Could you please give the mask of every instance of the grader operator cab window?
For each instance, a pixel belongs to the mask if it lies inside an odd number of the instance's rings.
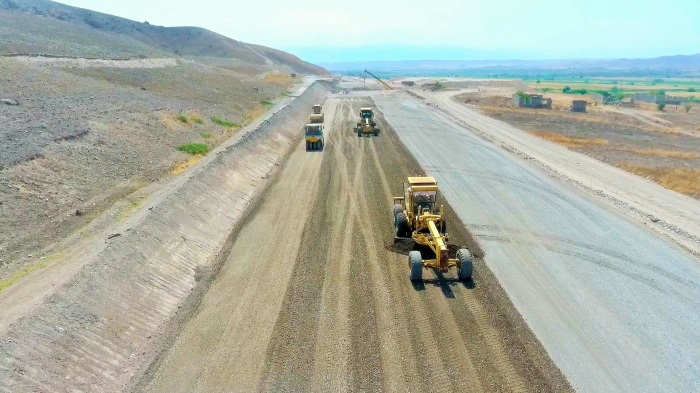
[[[362,111],[361,116],[364,119],[368,119],[372,117],[372,112],[370,111]]]
[[[418,214],[418,209],[419,207],[424,211],[434,212],[437,200],[437,191],[417,191],[413,193],[414,210],[414,214]]]

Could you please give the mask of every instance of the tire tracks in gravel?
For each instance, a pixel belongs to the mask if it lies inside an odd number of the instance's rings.
[[[247,218],[232,243],[230,254],[190,319],[186,321],[178,337],[142,380],[133,389],[137,391],[206,391],[253,390],[258,386],[264,358],[259,355],[262,348],[267,348],[286,293],[287,284],[294,270],[293,263],[302,246],[300,242],[303,229],[298,223],[309,221],[308,201],[314,199],[318,190],[317,182],[323,156],[315,152],[305,152],[302,140],[297,139],[286,164],[252,215]],[[333,119],[334,105],[328,104],[327,111],[329,118]]]
[[[494,277],[480,258],[483,252],[445,202],[453,244],[465,244],[477,255],[475,283],[462,283],[452,278],[426,271],[426,283],[413,286],[408,279],[405,256],[392,251],[391,197],[400,191],[400,181],[408,175],[423,172],[379,113],[378,121],[382,131],[379,137],[359,138],[352,131],[359,106],[374,106],[369,98],[343,98],[339,107],[322,165],[319,194],[312,204],[314,213],[306,224],[295,269],[267,354],[260,389],[267,391],[422,391],[567,391],[570,387],[512,305]]]

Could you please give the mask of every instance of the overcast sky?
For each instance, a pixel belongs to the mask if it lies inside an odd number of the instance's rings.
[[[700,0],[550,0],[418,0],[350,0],[338,1],[302,0],[61,0],[62,3],[164,26],[200,26],[241,41],[264,45],[289,51],[311,62],[370,60],[469,59],[508,59],[643,57],[700,53]]]

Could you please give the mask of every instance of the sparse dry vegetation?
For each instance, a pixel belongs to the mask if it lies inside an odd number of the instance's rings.
[[[619,164],[618,167],[624,170],[646,178],[650,179],[664,187],[678,192],[693,196],[700,196],[700,169],[688,168],[684,168],[662,167],[656,168],[640,166],[628,164]]]
[[[612,150],[627,152],[644,155],[663,157],[669,158],[692,159],[696,159],[700,158],[700,154],[692,152],[675,151],[671,150],[655,149],[643,149],[621,148],[616,148]]]
[[[459,99],[468,99],[486,114],[524,130],[534,136],[571,148],[632,173],[648,178],[669,189],[700,198],[700,134],[694,133],[697,123],[697,114],[686,108],[690,102],[680,110],[666,111],[660,117],[656,104],[641,103],[634,108],[593,108],[586,114],[569,112],[561,104],[550,111],[535,111],[525,108],[514,108],[510,98],[499,92],[464,93]]]
[[[527,131],[529,134],[563,145],[570,148],[579,148],[593,146],[603,146],[608,144],[608,140],[599,138],[570,137],[553,132],[539,131]]]
[[[244,124],[248,124],[257,118],[265,113],[266,109],[263,105],[258,104],[252,109],[251,109],[245,117]]]
[[[17,270],[10,276],[0,281],[0,291],[1,291],[11,286],[16,282],[22,278],[39,269],[45,268],[47,265],[47,263],[44,262],[22,268]]]
[[[176,116],[177,120],[185,124],[188,124],[189,122],[189,120],[187,116],[182,114],[180,114]]]
[[[275,72],[271,72],[266,74],[263,78],[264,81],[268,83],[275,84],[282,86],[289,87],[293,85],[296,82],[294,78],[292,78],[290,74],[284,73]]]
[[[186,160],[179,163],[172,168],[171,173],[171,174],[176,175],[178,175],[182,173],[187,169],[195,164],[203,158],[203,155],[199,154],[195,155],[194,155]]]
[[[192,115],[191,114],[190,119],[193,123],[199,124],[203,124],[205,122],[197,115]]]

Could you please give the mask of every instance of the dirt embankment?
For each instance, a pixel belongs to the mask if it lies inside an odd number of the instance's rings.
[[[204,167],[195,169],[184,178],[175,179],[164,191],[148,201],[149,209],[142,208],[120,224],[120,235],[91,250],[76,250],[44,269],[45,287],[34,288],[33,292],[48,293],[44,300],[23,311],[20,302],[13,301],[13,295],[19,296],[31,286],[16,285],[0,293],[4,318],[14,316],[14,321],[0,320],[0,331],[5,334],[0,343],[0,359],[6,359],[0,366],[0,390],[19,391],[35,390],[64,391],[73,389],[114,391],[123,389],[131,379],[150,363],[160,344],[160,336],[173,316],[211,272],[218,254],[252,201],[257,197],[307,121],[309,108],[325,95],[326,87],[315,83],[300,97],[259,128],[206,158]],[[58,283],[57,270],[70,267],[65,283]]]
[[[0,280],[62,250],[46,248],[83,227],[120,199],[167,176],[179,163],[188,161],[190,156],[177,150],[178,146],[189,143],[201,143],[213,148],[232,136],[240,128],[268,110],[262,101],[273,100],[289,89],[291,80],[258,80],[254,71],[249,74],[188,62],[172,63],[172,59],[141,59],[130,61],[87,61],[89,66],[66,67],[65,63],[82,61],[48,59],[50,66],[36,63],[38,58],[30,58],[28,62],[15,58],[0,58],[0,98],[10,98],[19,102],[18,106],[0,105],[0,245]],[[125,68],[110,67],[111,62],[130,66]]]

